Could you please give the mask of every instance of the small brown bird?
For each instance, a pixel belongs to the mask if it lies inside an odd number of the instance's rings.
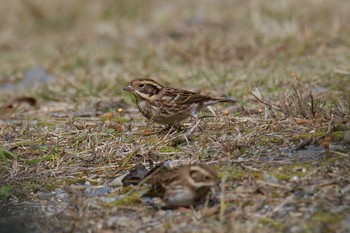
[[[185,90],[168,87],[164,87],[155,81],[150,79],[137,79],[130,82],[123,90],[132,92],[136,99],[137,106],[141,113],[148,119],[160,124],[172,125],[180,122],[191,116],[197,118],[199,111],[205,107],[221,102],[236,102],[236,101],[227,99],[215,98],[201,95],[197,93]]]
[[[211,187],[217,185],[219,181],[215,170],[207,165],[203,164],[184,165],[174,168],[170,168],[163,166],[151,170],[150,174],[146,176],[145,183],[151,184],[151,189],[143,196],[150,197],[159,197],[164,201],[167,207],[173,208],[189,206],[198,204],[204,201]]]

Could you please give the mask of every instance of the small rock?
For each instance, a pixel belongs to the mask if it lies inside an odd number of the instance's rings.
[[[36,68],[33,68],[26,73],[25,74],[22,81],[21,82],[23,86],[28,85],[32,87],[34,87],[45,84],[51,81],[52,81],[53,77],[46,72],[43,68],[39,67],[34,67]]]
[[[290,180],[292,182],[299,182],[300,180],[301,179],[297,176],[293,176]]]
[[[349,150],[345,147],[341,145],[335,145],[331,144],[329,147],[329,149],[333,151],[337,151],[345,153],[349,152],[347,151]]]
[[[38,194],[38,197],[41,199],[48,200],[52,197],[56,195],[54,192],[50,192],[48,193],[42,193]]]
[[[290,232],[292,233],[296,233],[303,232],[303,228],[301,226],[297,225],[293,225],[292,227],[291,225]]]
[[[119,176],[109,183],[108,185],[112,187],[116,187],[123,186],[123,182],[121,181],[129,174],[124,174],[120,176]]]
[[[269,183],[278,184],[279,182],[279,181],[276,177],[272,176],[267,173],[264,173],[263,176],[264,181],[265,181]]]
[[[130,223],[129,225],[130,219],[128,217],[122,216],[112,216],[114,217],[110,217],[107,221],[107,226],[109,227],[124,226],[126,227],[130,225]]]
[[[148,169],[142,164],[137,164],[136,166],[129,170],[129,174],[124,177],[126,178],[122,179],[122,181],[123,185],[127,186],[128,185],[132,185],[130,184],[136,185],[149,173]]]
[[[49,205],[51,204],[45,204],[47,205],[42,205],[41,204],[40,209],[43,215],[45,215],[46,218],[50,218],[58,214],[63,213],[64,213],[65,209],[57,205],[53,204]]]
[[[84,192],[85,195],[90,196],[106,195],[110,193],[111,192],[111,188],[106,186],[98,186],[96,187],[91,187],[87,188]]]
[[[115,197],[100,197],[99,199],[101,202],[108,203],[118,200],[120,198],[117,196]]]
[[[67,202],[69,200],[70,196],[68,193],[67,193],[62,189],[57,189],[54,191],[56,194],[56,199],[60,200],[61,201]]]
[[[92,185],[87,185],[86,183],[84,184],[74,184],[70,185],[70,187],[76,190],[85,190],[92,187],[90,186]]]
[[[350,191],[350,184],[348,185],[343,188],[342,188],[340,192],[343,194],[349,193]]]
[[[9,83],[1,84],[0,86],[0,90],[9,91],[18,91],[23,90],[34,89],[44,86],[42,85],[46,85],[53,80],[53,77],[49,74],[43,68],[39,67],[34,67],[25,73],[23,79],[15,83],[7,82]]]
[[[302,167],[297,167],[293,168],[294,173],[295,172],[299,172],[306,173],[307,169],[306,171],[306,168]]]

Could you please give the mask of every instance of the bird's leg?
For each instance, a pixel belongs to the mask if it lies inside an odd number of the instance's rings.
[[[165,134],[166,135],[170,133],[173,129],[172,125],[165,125],[167,126],[163,128],[156,132],[156,134],[159,134],[157,135],[161,134]]]
[[[149,136],[155,134],[156,132],[149,131],[148,129],[151,124],[151,121],[148,121],[145,127],[143,134],[145,136]]]
[[[164,128],[157,133],[170,133],[174,131],[180,131],[181,129],[181,124],[177,123],[173,123],[175,124],[169,124]]]

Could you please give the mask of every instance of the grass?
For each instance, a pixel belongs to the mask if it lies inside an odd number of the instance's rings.
[[[20,201],[55,208],[40,196],[56,190],[64,190],[72,197],[65,206],[54,198],[58,212],[45,212],[55,217],[55,221],[43,218],[39,212],[36,222],[46,222],[47,231],[93,232],[124,231],[168,232],[172,231],[195,232],[324,232],[345,232],[349,230],[347,220],[350,213],[348,196],[349,164],[349,140],[350,68],[349,57],[350,37],[350,5],[345,1],[230,1],[226,0],[214,1],[88,1],[79,0],[50,2],[14,0],[0,7],[0,107],[0,185],[0,205]],[[106,204],[85,196],[81,189],[86,185],[106,185],[136,164],[145,163],[150,160],[157,162],[171,160],[182,163],[201,161],[214,165],[221,174],[227,174],[222,202],[226,207],[220,211],[215,205],[206,215],[203,210],[175,211],[158,210],[134,197],[141,187],[133,187],[135,194]],[[164,138],[147,132],[159,129],[156,125],[147,126],[147,122],[137,110],[133,99],[121,89],[131,80],[140,77],[152,78],[163,84],[200,92],[208,95],[232,97],[240,101],[236,105],[214,105],[217,117],[204,119],[196,132],[186,141],[182,133],[171,134]],[[25,73],[35,67],[44,68],[55,80],[35,89],[20,83]],[[36,107],[21,105],[13,108],[6,107],[13,99],[23,95],[34,97],[38,103]],[[124,190],[117,186],[109,196],[124,195]],[[125,216],[129,225],[113,220],[112,216]],[[13,91],[3,87],[10,83],[19,88]],[[330,143],[324,140],[325,134],[330,136]],[[185,125],[189,127],[195,122],[188,120]]]

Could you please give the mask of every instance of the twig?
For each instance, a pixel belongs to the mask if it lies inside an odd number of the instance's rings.
[[[260,180],[259,181],[258,179],[257,184],[265,185],[273,187],[278,188],[289,190],[291,189],[289,187],[278,184],[267,182]]]
[[[274,214],[280,210],[281,209],[293,199],[293,195],[288,196],[282,203],[281,203],[275,207],[272,211],[267,213],[261,216],[264,218],[268,217],[272,217],[273,215]]]
[[[224,221],[224,217],[226,208],[225,199],[225,185],[228,173],[227,172],[226,170],[223,174],[221,182],[221,192],[220,207],[219,218],[220,222],[222,222]]]
[[[260,102],[278,111],[282,112],[282,110],[278,107],[274,105],[271,104],[264,99],[261,95],[258,89],[258,88],[255,87],[252,91],[252,95]]]
[[[340,152],[332,150],[329,150],[330,153],[331,151],[331,153],[345,157],[350,157],[350,155],[345,153]]]

